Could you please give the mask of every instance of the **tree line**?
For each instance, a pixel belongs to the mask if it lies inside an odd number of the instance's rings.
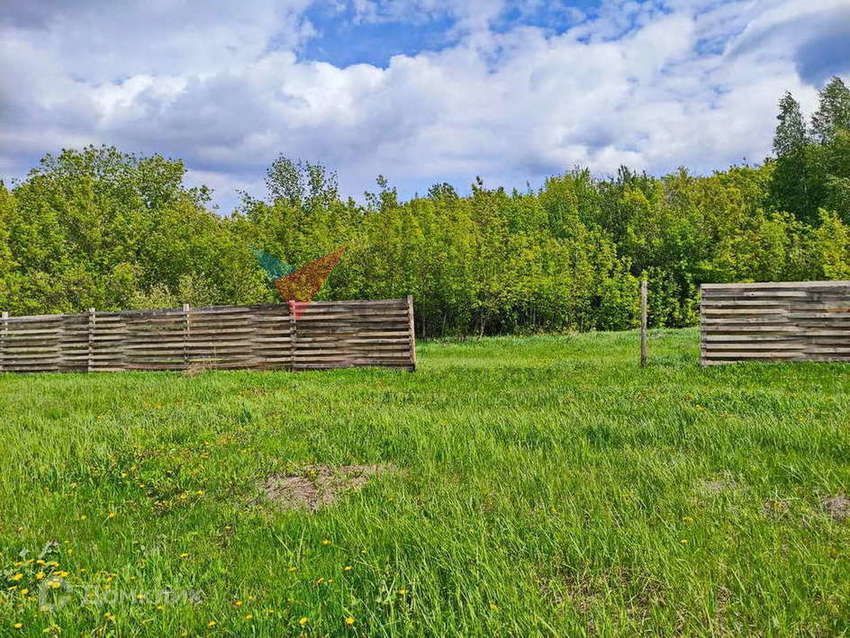
[[[707,176],[695,176],[682,169],[659,178],[622,168],[614,177],[598,178],[581,168],[547,179],[542,188],[510,191],[475,180],[469,195],[461,196],[449,184],[435,184],[426,194],[403,201],[382,176],[362,203],[340,196],[335,174],[321,165],[279,157],[268,170],[264,198],[247,197],[226,217],[211,211],[208,189],[186,187],[184,164],[158,155],[139,157],[105,146],[47,154],[26,178],[7,187],[0,181],[0,307],[16,315],[114,309],[273,302],[276,298],[253,254],[260,249],[299,265],[345,244],[347,252],[318,298],[390,298],[412,294],[416,299],[418,333],[425,336],[629,328],[637,324],[637,281],[646,275],[650,283],[650,321],[654,326],[686,326],[698,321],[698,284],[711,282],[850,278],[850,89],[836,76],[821,90],[819,107],[807,123],[796,100],[789,93],[780,101],[773,156],[759,165],[734,166]]]

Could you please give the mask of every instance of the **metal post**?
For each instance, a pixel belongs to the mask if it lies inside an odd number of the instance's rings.
[[[648,362],[648,310],[647,306],[648,294],[648,283],[645,278],[641,282],[640,293],[641,315],[640,350],[640,367],[646,367]]]

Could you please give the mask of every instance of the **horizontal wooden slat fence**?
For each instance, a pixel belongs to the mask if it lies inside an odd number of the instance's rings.
[[[287,305],[229,306],[117,312],[97,312],[93,309],[81,314],[10,317],[5,312],[0,319],[0,371],[13,372],[225,369],[272,369],[303,370],[363,366],[393,367],[414,370],[416,365],[412,297],[398,300],[345,301]]]
[[[748,361],[850,361],[850,281],[828,281],[824,282],[793,282],[734,284],[704,284],[701,288],[701,364],[709,365]]]

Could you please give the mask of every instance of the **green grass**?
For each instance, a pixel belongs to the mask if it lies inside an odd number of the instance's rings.
[[[142,636],[433,635],[769,635],[850,633],[850,520],[837,521],[824,510],[823,499],[850,492],[850,365],[751,365],[700,369],[695,330],[654,332],[651,367],[638,369],[636,333],[421,343],[418,373],[366,370],[306,373],[207,372],[194,377],[166,373],[0,376],[0,579],[0,636],[49,634]],[[398,468],[317,513],[281,510],[263,498],[259,484],[264,477],[313,464],[390,463]],[[55,591],[35,582],[39,569],[60,586]],[[43,553],[59,567],[27,563]]]

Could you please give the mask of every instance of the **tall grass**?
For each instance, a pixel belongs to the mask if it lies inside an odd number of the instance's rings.
[[[447,635],[645,635],[838,634],[850,632],[850,524],[824,511],[824,498],[850,493],[850,367],[838,365],[752,365],[699,369],[694,330],[653,332],[651,367],[638,369],[635,332],[421,343],[418,373],[367,370],[307,373],[210,372],[191,377],[166,373],[0,376],[0,580],[0,635],[126,636]],[[317,513],[283,510],[263,497],[260,484],[265,477],[315,464],[387,463],[397,468]]]

